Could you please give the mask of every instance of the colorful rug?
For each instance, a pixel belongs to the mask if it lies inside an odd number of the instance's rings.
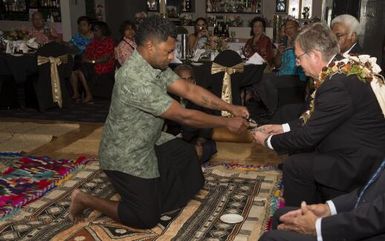
[[[0,153],[0,220],[7,218],[21,207],[26,204],[33,201],[42,196],[48,191],[56,186],[73,171],[80,165],[85,164],[87,161],[85,157],[81,157],[76,160],[56,160],[45,157],[38,157],[24,156],[18,153]]]
[[[0,124],[0,151],[21,152],[21,151],[28,152],[33,150],[43,145],[48,143],[57,137],[79,128],[79,124],[49,124],[26,122],[5,122],[1,121]]]
[[[270,203],[273,195],[277,190],[281,172],[275,170],[259,171],[250,171],[231,169],[221,166],[211,167],[205,169],[206,184],[203,190],[180,211],[163,215],[159,224],[152,229],[144,230],[133,229],[117,223],[95,211],[86,213],[86,221],[73,225],[69,218],[68,210],[70,202],[70,194],[73,189],[79,187],[84,191],[101,197],[113,199],[118,198],[104,173],[100,171],[97,162],[91,162],[78,172],[70,179],[40,199],[26,206],[16,215],[11,220],[0,222],[0,239],[17,240],[80,240],[91,241],[98,240],[102,241],[113,240],[257,240],[265,228],[271,215]],[[220,216],[227,213],[236,213],[244,216],[244,221],[237,224],[227,224],[219,220]]]

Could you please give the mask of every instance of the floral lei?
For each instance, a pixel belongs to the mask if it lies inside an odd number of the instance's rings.
[[[311,100],[310,105],[308,110],[302,114],[300,118],[302,119],[304,125],[308,121],[314,111],[314,101],[317,89],[322,85],[327,78],[332,76],[338,73],[344,74],[348,76],[351,75],[356,75],[359,79],[365,83],[369,83],[376,78],[380,85],[384,85],[385,81],[383,76],[379,74],[381,72],[381,68],[376,64],[377,58],[366,55],[361,55],[357,56],[351,55],[344,55],[344,59],[337,61],[332,62],[327,66],[324,67],[319,75],[319,79],[315,81],[315,91],[311,95]]]

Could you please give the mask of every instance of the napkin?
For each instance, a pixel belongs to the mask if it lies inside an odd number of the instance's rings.
[[[204,49],[196,49],[195,54],[194,52],[194,57],[192,59],[193,62],[198,62],[202,54],[206,52],[206,50]]]
[[[245,65],[253,64],[256,65],[261,65],[265,63],[266,62],[256,51],[245,63]]]
[[[39,44],[35,41],[35,38],[30,38],[32,39],[29,39],[26,43],[27,46],[33,49],[37,49],[39,48]]]

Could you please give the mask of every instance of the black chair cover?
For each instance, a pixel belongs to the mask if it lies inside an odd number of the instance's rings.
[[[238,105],[242,105],[241,93],[242,89],[252,85],[260,81],[263,72],[266,65],[245,65],[243,73],[235,73],[231,75],[232,96],[233,104]],[[212,63],[205,63],[204,65],[198,66],[194,66],[194,71],[195,77],[197,84],[207,89],[217,96],[221,98],[222,91],[224,72],[222,72],[215,74],[211,74],[211,69]],[[218,54],[218,55],[214,60],[214,62],[223,66],[227,67],[231,67],[236,65],[242,62],[242,58],[240,57],[238,53],[232,50],[226,50]],[[220,111],[215,111],[215,115],[220,115]]]
[[[38,78],[34,82],[34,87],[36,92],[36,96],[38,101],[39,110],[44,111],[50,108],[57,107],[57,104],[53,102],[51,88],[51,81],[50,62],[42,65],[38,66]],[[63,63],[58,66],[63,103],[63,107],[68,106],[71,100],[70,99],[66,83],[71,75],[73,63],[73,59],[71,55],[68,55],[68,63]],[[63,55],[69,54],[71,52],[69,48],[62,44],[55,42],[51,42],[38,49],[37,56],[52,57],[57,57]]]

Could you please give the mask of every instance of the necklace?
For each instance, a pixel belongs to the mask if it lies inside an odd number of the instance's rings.
[[[330,78],[337,73],[344,74],[348,76],[352,75],[356,75],[358,79],[365,83],[370,84],[373,80],[377,80],[378,84],[382,87],[385,83],[385,81],[383,76],[379,74],[381,72],[381,68],[376,63],[377,59],[368,55],[361,55],[357,56],[347,55],[342,60],[334,61],[329,64],[329,65],[324,67],[319,75],[318,80],[315,80],[315,91],[311,95],[311,99],[309,107],[307,111],[302,114],[300,118],[302,119],[304,125],[309,120],[315,108],[314,103],[315,98],[317,89],[324,83],[326,79]]]

